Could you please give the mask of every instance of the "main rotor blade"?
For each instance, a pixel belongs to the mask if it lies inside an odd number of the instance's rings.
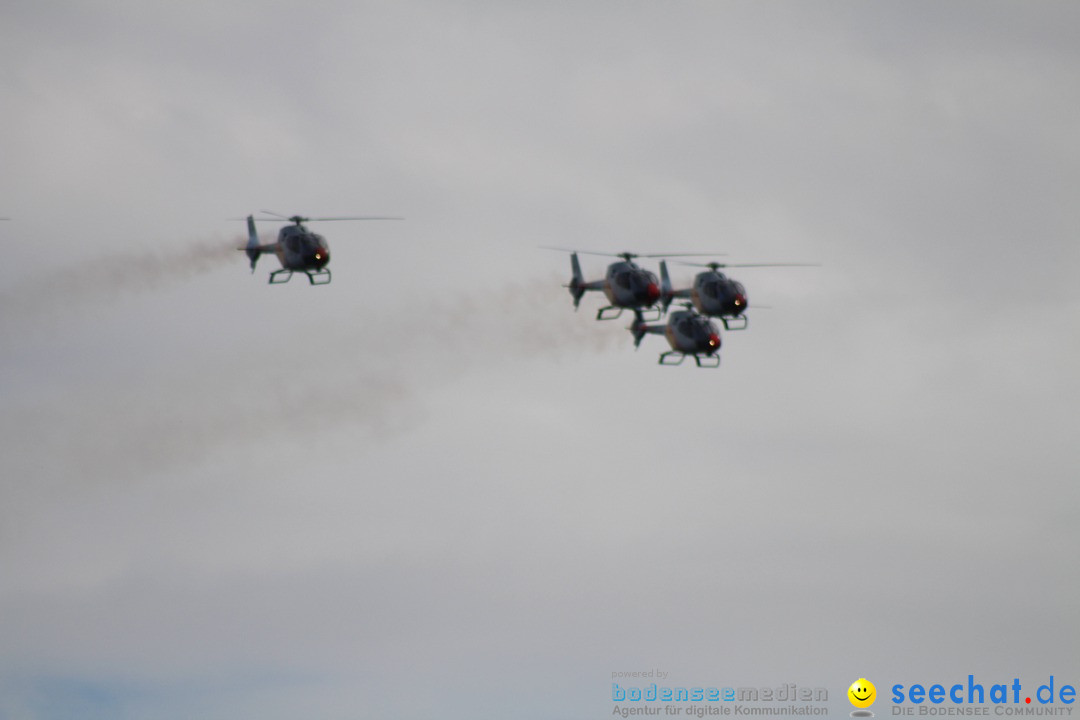
[[[822,263],[734,263],[730,264],[720,263],[702,263],[680,262],[679,264],[687,266],[714,268],[745,267],[820,267]]]
[[[727,256],[727,253],[717,252],[697,252],[693,253],[664,253],[640,254],[639,257],[654,258],[681,257],[721,256]]]
[[[285,220],[291,221],[291,218],[275,212],[266,210],[260,210],[259,212],[270,215]]]
[[[578,250],[552,246],[537,246],[540,248],[573,253],[595,255],[611,257],[623,257],[626,253],[613,253],[593,251]]]
[[[331,221],[375,220],[402,220],[405,218],[393,216],[356,216],[322,217],[285,216],[279,213],[267,210],[260,210],[261,213],[267,214],[288,222]]]
[[[349,217],[323,217],[305,218],[305,221],[339,221],[372,220],[404,220],[404,217],[388,216],[351,216]]]
[[[573,253],[625,258],[629,256],[633,258],[686,257],[715,256],[726,256],[726,253],[707,252],[691,253],[654,253],[650,254],[626,252],[616,253],[595,251],[577,250],[552,246],[537,246],[543,249],[548,249]]]

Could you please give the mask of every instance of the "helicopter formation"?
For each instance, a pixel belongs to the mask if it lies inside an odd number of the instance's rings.
[[[586,291],[602,291],[610,304],[597,311],[596,320],[608,320],[620,317],[624,310],[632,311],[635,319],[629,327],[636,349],[647,334],[664,335],[671,349],[661,354],[658,363],[662,365],[678,365],[691,356],[698,367],[719,368],[721,340],[719,328],[711,318],[717,318],[726,330],[745,330],[748,326],[748,297],[744,285],[721,272],[722,267],[781,267],[816,266],[814,263],[682,263],[689,266],[706,267],[707,271],[697,273],[689,287],[676,289],[672,283],[665,258],[659,264],[660,276],[636,264],[635,258],[664,258],[697,256],[703,253],[664,253],[660,254],[608,253],[548,248],[570,252],[571,278],[567,285],[576,311]],[[622,260],[609,264],[603,280],[586,281],[578,257],[578,253],[616,257]],[[684,299],[683,310],[671,312],[666,322],[648,322],[661,320],[675,299]]]
[[[745,286],[721,272],[722,267],[783,267],[812,266],[816,263],[698,263],[679,261],[684,265],[708,268],[696,274],[689,287],[677,288],[673,285],[667,265],[667,258],[717,255],[721,253],[671,253],[641,254],[629,252],[611,253],[545,247],[570,253],[571,278],[567,286],[576,311],[587,292],[602,292],[609,303],[597,311],[596,320],[617,319],[628,309],[635,317],[629,328],[637,349],[648,334],[664,335],[671,349],[660,354],[658,364],[678,365],[691,356],[698,367],[717,368],[720,364],[721,335],[714,318],[728,331],[745,330],[748,326],[748,298]],[[303,273],[312,285],[325,285],[331,282],[329,246],[323,236],[309,230],[304,223],[316,221],[377,220],[399,220],[403,218],[383,216],[319,217],[287,216],[264,210],[263,214],[291,223],[279,229],[277,240],[272,243],[260,243],[253,215],[247,215],[248,242],[242,249],[249,259],[252,273],[262,253],[273,253],[282,267],[269,273],[269,284],[284,284],[297,272]],[[585,280],[578,254],[597,255],[620,258],[608,265],[603,279]],[[661,258],[658,275],[634,262],[638,258]],[[675,300],[680,300],[684,309],[667,313]]]

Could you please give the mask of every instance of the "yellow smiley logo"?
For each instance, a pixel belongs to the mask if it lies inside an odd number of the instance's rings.
[[[848,694],[849,699],[853,706],[857,708],[866,708],[872,705],[876,697],[876,688],[872,683],[864,678],[860,678],[849,687]]]

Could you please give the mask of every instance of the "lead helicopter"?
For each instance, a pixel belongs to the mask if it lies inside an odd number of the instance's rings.
[[[276,242],[261,245],[256,231],[254,217],[250,215],[246,217],[249,239],[247,245],[239,249],[246,252],[253,272],[262,252],[275,253],[282,267],[270,273],[269,284],[283,284],[290,280],[294,272],[303,272],[308,278],[311,285],[325,285],[331,282],[331,273],[327,265],[330,258],[328,246],[324,237],[309,230],[303,223],[314,221],[377,220],[398,220],[402,218],[379,216],[338,217],[307,218],[297,215],[288,217],[263,209],[262,213],[294,223],[281,228]]]
[[[581,299],[587,291],[603,291],[610,304],[597,312],[597,320],[617,319],[625,309],[650,312],[650,319],[657,320],[663,315],[660,309],[652,307],[662,298],[660,285],[655,274],[638,266],[633,260],[640,257],[689,257],[703,255],[713,255],[717,253],[682,253],[638,254],[629,252],[615,253],[570,250],[563,248],[542,246],[546,249],[570,252],[572,277],[567,287],[573,299],[575,311],[577,310]],[[578,258],[578,253],[623,258],[620,262],[610,263],[603,280],[585,281]]]
[[[747,263],[727,264],[715,262],[705,263],[682,263],[690,266],[710,268],[707,272],[701,272],[696,275],[690,288],[677,290],[673,288],[665,261],[660,261],[661,281],[661,304],[665,311],[675,298],[688,298],[696,310],[706,316],[719,318],[726,330],[743,330],[748,326],[748,319],[745,313],[748,307],[748,298],[744,285],[720,272],[720,268],[737,267],[800,267],[819,266],[815,263]]]
[[[690,303],[686,303],[686,310],[671,313],[666,323],[650,325],[646,323],[640,311],[635,310],[635,321],[629,328],[634,338],[635,349],[647,333],[665,335],[671,349],[659,356],[658,365],[680,365],[688,355],[693,357],[697,366],[713,368],[720,367],[720,358],[718,352],[721,346],[721,339],[717,326],[706,317],[696,312]],[[668,358],[672,358],[675,362],[667,362]]]

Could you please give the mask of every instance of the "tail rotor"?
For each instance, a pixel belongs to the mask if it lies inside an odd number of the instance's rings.
[[[661,260],[659,266],[661,277],[661,297],[660,299],[663,311],[665,314],[674,298],[674,292],[665,260]]]
[[[633,336],[635,349],[639,347],[642,340],[647,332],[647,325],[640,310],[635,309],[634,312],[635,319],[631,326],[628,328]]]
[[[257,261],[261,254],[260,244],[255,227],[253,216],[249,215],[246,219],[248,229],[249,237],[245,252],[250,261],[251,271],[254,273]]]
[[[570,257],[572,269],[572,277],[568,287],[570,293],[573,299],[575,311],[578,309],[580,301],[586,291],[585,282],[576,251]]]

